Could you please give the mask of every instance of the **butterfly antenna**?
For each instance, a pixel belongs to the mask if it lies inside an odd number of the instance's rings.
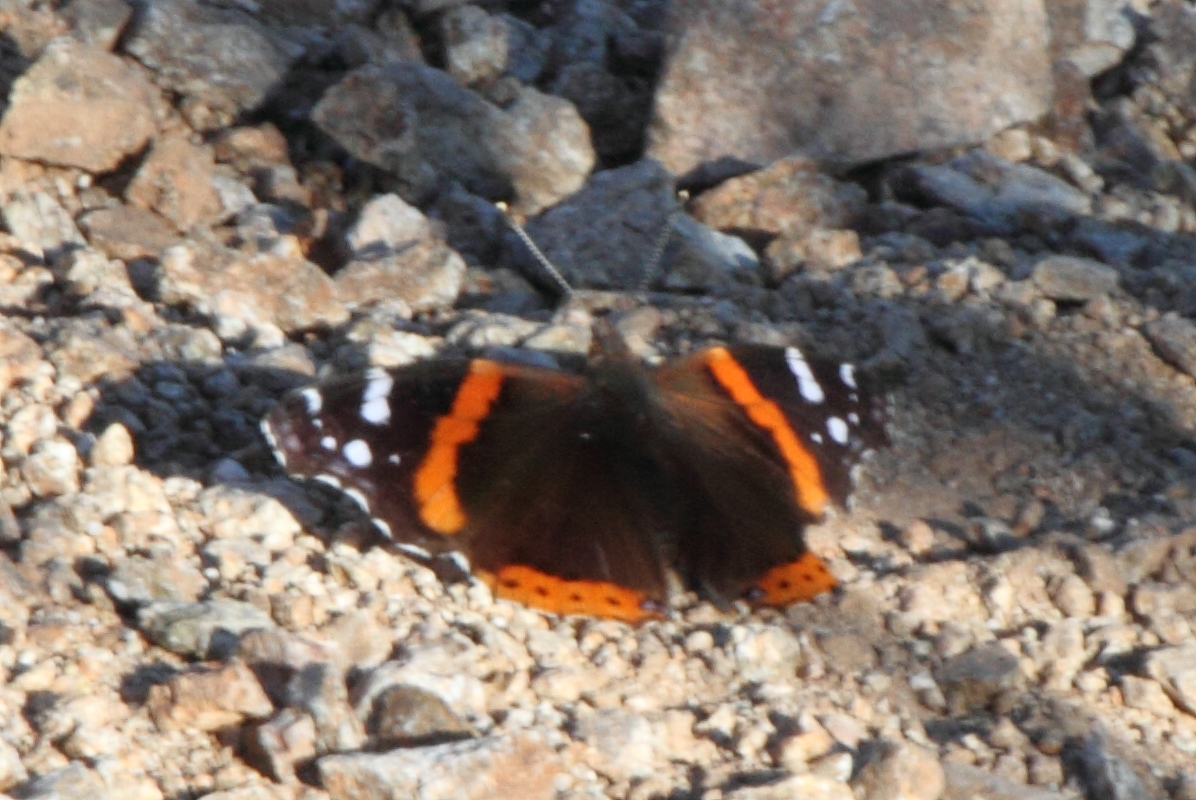
[[[664,253],[673,234],[675,222],[682,212],[681,210],[689,196],[688,191],[682,190],[676,194],[679,202],[670,213],[654,245],[652,253],[645,263],[644,273],[638,288],[640,292],[648,292],[659,276],[660,267]]]
[[[495,204],[510,227],[522,241],[536,259],[542,268],[553,280],[561,290],[566,298],[574,297],[575,292],[573,288],[556,267],[546,256],[510,211],[508,206],[504,201]]]

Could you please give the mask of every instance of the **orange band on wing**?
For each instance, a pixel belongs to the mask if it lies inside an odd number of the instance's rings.
[[[616,619],[632,623],[660,617],[661,613],[646,602],[647,594],[608,582],[581,580],[568,580],[550,575],[525,565],[510,565],[501,568],[495,573],[479,571],[478,575],[489,585],[497,597],[513,600],[523,604],[556,614],[582,614]]]
[[[839,584],[822,559],[810,552],[806,552],[796,560],[773,568],[757,581],[756,587],[761,593],[759,603],[782,606],[797,602],[808,601],[818,595],[833,589]]]
[[[743,410],[754,424],[768,431],[786,463],[796,490],[799,506],[816,516],[821,515],[827,506],[829,498],[817,461],[802,444],[778,405],[761,395],[746,371],[725,348],[717,347],[706,352],[705,360],[714,378]]]
[[[466,524],[466,516],[457,493],[455,484],[460,446],[477,438],[480,424],[499,395],[503,378],[501,367],[493,361],[473,360],[467,374],[458,389],[449,413],[438,418],[431,434],[430,445],[414,476],[414,491],[420,518],[424,524],[438,533],[449,535],[459,532]]]

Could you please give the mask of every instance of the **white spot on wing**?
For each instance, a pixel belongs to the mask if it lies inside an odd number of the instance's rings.
[[[367,443],[361,439],[354,439],[346,444],[342,449],[342,453],[346,459],[352,466],[360,468],[368,467],[372,462],[372,453]]]
[[[282,467],[286,468],[286,457],[279,447],[277,440],[270,427],[268,421],[263,419],[260,424],[260,428],[272,451],[276,459]]]
[[[334,476],[327,474],[318,474],[313,477],[313,480],[331,486],[335,488],[340,489],[342,485],[339,479]]]
[[[387,458],[388,463],[398,466],[401,462],[401,458],[399,454],[395,453],[391,453]]]
[[[389,396],[393,387],[393,378],[386,372],[378,368],[372,368],[367,373],[367,383],[363,394],[360,412],[362,419],[368,423],[376,425],[384,425],[390,421],[391,413],[389,402]]]
[[[821,444],[825,441],[820,433],[815,432],[810,435],[811,440],[817,444]]]
[[[858,414],[854,412],[852,412],[847,415],[848,422],[854,425],[860,425],[860,418]]]
[[[329,436],[325,436],[321,438],[320,443],[323,448],[331,451],[336,449],[337,445],[337,441],[335,437]]]
[[[430,552],[423,548],[413,544],[399,542],[395,544],[395,548],[401,552],[417,559],[426,560],[430,560],[432,557]],[[374,522],[380,522],[375,519]]]
[[[323,399],[319,390],[313,387],[302,389],[300,395],[305,401],[307,413],[312,417],[319,415],[322,409]]]
[[[468,573],[472,571],[469,559],[462,553],[458,551],[453,551],[448,554],[448,559],[464,573]]]
[[[853,365],[849,363],[840,364],[839,373],[841,381],[848,387],[853,390],[858,388],[855,378],[855,369]]]
[[[391,527],[383,520],[378,518],[372,518],[371,521],[382,533],[385,536],[389,539],[394,539]]]
[[[785,349],[785,356],[788,367],[797,380],[800,394],[807,402],[817,404],[823,402],[825,398],[825,393],[813,374],[800,349],[793,347]]]
[[[827,420],[827,429],[832,439],[839,444],[846,444],[848,440],[848,427],[845,421],[839,417],[833,416]]]
[[[369,513],[369,505],[365,496],[359,491],[351,487],[347,487],[343,489],[344,494],[354,501],[364,512]]]

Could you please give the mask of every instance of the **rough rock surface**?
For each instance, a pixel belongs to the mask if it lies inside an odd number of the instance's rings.
[[[1002,0],[967,5],[894,7],[886,3],[858,2],[843,6],[814,2],[770,3],[695,0],[672,4],[668,55],[657,95],[649,152],[675,173],[684,174],[708,163],[731,159],[761,166],[799,149],[817,158],[856,164],[917,149],[979,143],[1009,125],[1034,120],[1048,108],[1052,88],[1045,9],[1040,3]]]

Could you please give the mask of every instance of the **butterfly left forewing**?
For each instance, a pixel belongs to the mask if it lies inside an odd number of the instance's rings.
[[[586,381],[579,375],[476,359],[435,361],[391,371],[372,370],[363,377],[300,389],[285,397],[264,421],[263,429],[289,474],[333,484],[355,500],[389,539],[414,555],[460,552],[499,595],[556,613],[585,613],[636,621],[658,615],[666,600],[660,553],[651,534],[657,512],[649,482],[637,477],[649,468],[628,449],[637,445],[586,396]]]

